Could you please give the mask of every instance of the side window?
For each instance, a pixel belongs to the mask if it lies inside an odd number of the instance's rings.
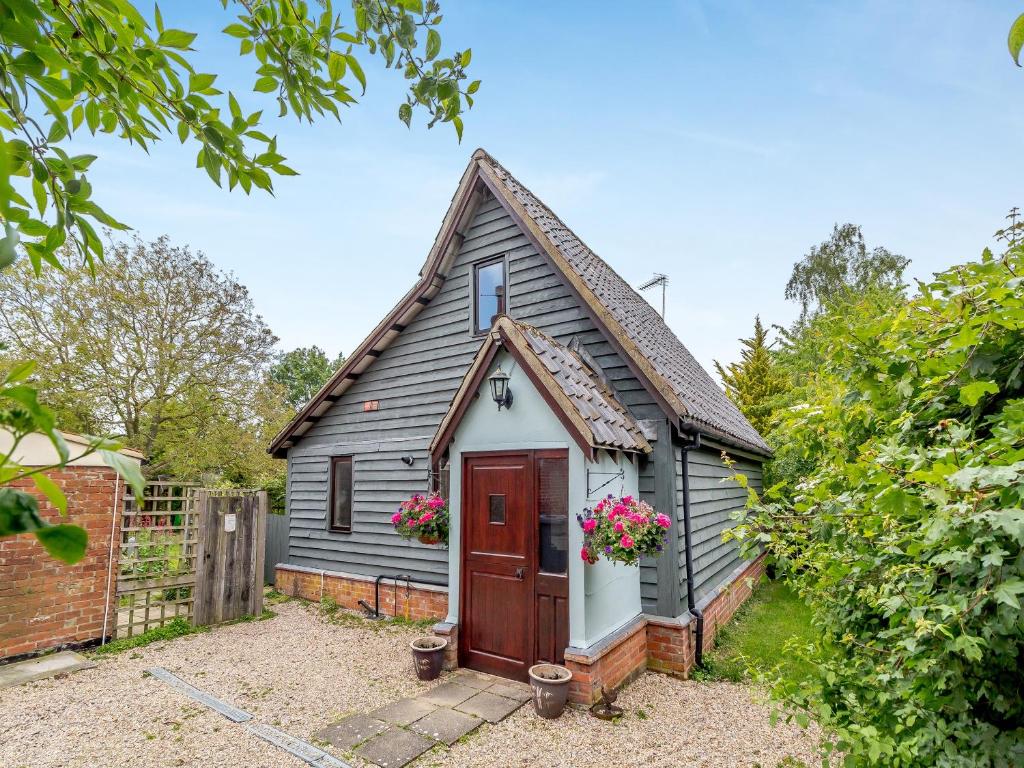
[[[496,316],[506,312],[505,259],[500,259],[481,263],[474,266],[474,322],[474,333],[483,333],[490,329]]]
[[[329,527],[332,531],[343,532],[352,532],[352,456],[331,457],[330,472]]]
[[[537,500],[539,516],[539,534],[538,539],[539,571],[546,573],[563,575],[567,573],[568,557],[568,466],[566,457],[543,456],[537,458],[536,465],[537,489]]]

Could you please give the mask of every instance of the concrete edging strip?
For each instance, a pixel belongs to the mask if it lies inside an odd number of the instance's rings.
[[[255,735],[300,759],[308,764],[317,768],[352,768],[348,764],[338,759],[326,752],[304,741],[268,725],[253,722],[246,725],[246,729]]]
[[[200,703],[218,712],[235,723],[245,723],[245,727],[250,733],[304,761],[315,768],[352,768],[349,765],[315,746],[268,725],[254,722],[252,715],[209,694],[189,684],[162,667],[153,667],[146,670],[154,677],[162,681]]]
[[[167,670],[161,667],[152,667],[147,670],[151,675],[184,693],[191,698],[218,712],[233,722],[245,722],[252,719],[252,715],[222,701],[182,680]]]

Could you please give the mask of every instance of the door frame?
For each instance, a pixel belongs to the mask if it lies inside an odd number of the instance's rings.
[[[571,472],[570,451],[566,448],[529,448],[517,449],[510,448],[460,452],[460,519],[459,523],[460,539],[458,558],[459,568],[458,665],[463,667],[467,650],[464,637],[468,624],[467,605],[470,587],[468,579],[469,571],[466,566],[466,550],[469,540],[467,529],[470,516],[466,510],[470,501],[469,485],[471,474],[466,471],[468,460],[516,456],[526,456],[530,468],[529,477],[533,499],[530,525],[526,536],[527,556],[531,568],[528,613],[526,617],[528,644],[526,669],[536,663],[537,645],[537,605],[536,582],[539,565],[538,541],[539,529],[538,478],[536,470],[537,457],[564,458],[567,463],[567,470]],[[565,576],[567,588],[571,590],[569,570],[567,567]],[[566,637],[570,633],[566,626]],[[569,619],[567,610],[567,624]]]

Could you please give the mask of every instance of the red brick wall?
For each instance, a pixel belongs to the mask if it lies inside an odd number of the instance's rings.
[[[600,699],[602,685],[609,690],[635,679],[645,670],[647,659],[646,622],[641,620],[626,631],[617,641],[595,657],[566,653],[565,666],[573,672],[569,692],[569,700],[574,703],[589,705]]]
[[[650,617],[638,622],[613,644],[593,656],[566,654],[566,666],[574,672],[570,686],[569,701],[589,706],[599,699],[602,685],[610,689],[632,680],[645,669],[687,677],[695,664],[696,646],[695,620],[683,626],[673,620]],[[751,563],[734,582],[717,595],[704,610],[705,622],[704,649],[711,649],[718,628],[730,620],[737,610],[749,597],[764,573],[764,560],[762,556]]]
[[[64,519],[36,490],[31,480],[19,481],[15,486],[39,497],[41,515],[50,522],[70,522],[86,528],[89,538],[86,557],[74,565],[68,565],[52,558],[30,533],[0,540],[0,658],[32,653],[67,645],[82,644],[101,639],[103,623],[116,478],[116,473],[108,467],[72,466],[46,474],[62,488],[68,500],[68,518]],[[111,635],[115,620],[115,567],[112,577],[107,634]],[[118,551],[119,535],[115,535],[114,550],[115,564]]]
[[[365,600],[370,606],[374,605],[374,580],[347,577],[328,573],[322,577],[319,573],[292,569],[287,566],[277,566],[275,580],[276,588],[283,593],[317,602],[324,596],[334,599],[340,607],[362,611],[357,600]],[[408,589],[401,582],[396,589],[392,581],[380,585],[380,611],[386,615],[406,617],[412,620],[444,619],[448,609],[448,591],[427,590],[414,587]]]
[[[750,596],[766,571],[763,555],[752,562],[746,569],[739,578],[734,581],[713,600],[704,611],[705,624],[704,631],[704,649],[712,648],[718,628],[727,623],[739,608]]]

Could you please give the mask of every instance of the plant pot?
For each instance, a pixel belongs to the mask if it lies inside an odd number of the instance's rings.
[[[536,713],[543,718],[552,719],[558,718],[564,710],[567,700],[572,672],[564,666],[544,663],[532,666],[529,670],[530,683],[533,690],[533,704]]]
[[[423,534],[423,535],[418,536],[418,541],[426,545],[436,545],[441,543],[440,538],[432,535]]]
[[[418,679],[428,681],[436,679],[441,673],[447,641],[443,638],[432,636],[416,638],[410,644],[414,659],[414,666]]]

